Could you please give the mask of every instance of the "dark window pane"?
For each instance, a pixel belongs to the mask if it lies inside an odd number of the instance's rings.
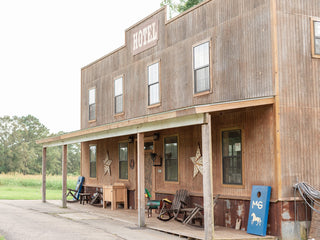
[[[229,184],[242,185],[242,152],[241,147],[242,149],[241,136],[241,130],[233,130],[229,131],[222,131],[222,151],[223,173],[223,184]]]
[[[160,102],[159,95],[159,83],[155,83],[157,84],[150,85],[149,88],[149,105],[152,105]]]
[[[144,150],[153,150],[153,142],[145,142],[144,145]]]
[[[123,112],[123,99],[122,95],[115,97],[115,113],[119,113]]]
[[[120,143],[119,146],[119,178],[122,179],[128,179],[128,143]]]
[[[320,38],[320,21],[314,21],[314,34],[316,38]]]
[[[178,148],[177,137],[175,136],[173,137],[171,137],[165,138],[164,142],[165,160],[165,180],[168,181],[178,181]]]
[[[89,151],[90,167],[90,177],[95,178],[96,176],[96,146],[90,146]]]
[[[209,66],[203,68],[196,70],[195,71],[195,92],[197,93],[210,90]]]
[[[320,55],[320,37],[319,39],[315,39],[315,54]]]
[[[95,120],[95,107],[96,105],[95,104],[91,104],[90,106],[89,104],[89,120]]]

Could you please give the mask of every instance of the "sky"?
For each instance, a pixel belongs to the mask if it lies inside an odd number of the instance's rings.
[[[0,117],[6,116],[25,116],[29,114],[33,115],[53,133],[61,131],[68,132],[80,129],[80,98],[81,68],[125,44],[124,43],[125,30],[155,11],[159,9],[161,0],[120,0],[116,1],[106,0],[0,0]]]

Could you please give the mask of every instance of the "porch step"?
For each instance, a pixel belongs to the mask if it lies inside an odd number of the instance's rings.
[[[168,224],[164,227],[161,223],[155,224],[147,224],[147,227],[156,230],[170,234],[176,235],[182,238],[193,240],[201,240],[205,238],[204,230],[200,230],[198,227],[194,227],[187,225],[183,225],[180,223],[172,221],[174,222],[165,222]],[[264,237],[248,234],[244,231],[239,230],[235,230],[231,228],[222,227],[216,226],[215,229],[215,240],[278,240],[278,238],[274,236],[264,236]]]

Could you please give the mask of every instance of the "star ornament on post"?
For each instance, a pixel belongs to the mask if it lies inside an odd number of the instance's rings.
[[[104,161],[104,175],[108,174],[106,175],[111,176],[111,173],[110,166],[112,162],[113,161],[109,159],[109,155],[108,150],[106,156],[106,157]]]
[[[197,176],[196,175],[200,172],[203,176],[203,161],[202,156],[200,152],[200,146],[197,147],[196,156],[194,157],[190,157],[191,161],[193,162],[194,166],[193,178]]]

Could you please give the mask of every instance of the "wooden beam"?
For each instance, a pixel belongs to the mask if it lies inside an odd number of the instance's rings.
[[[271,23],[272,45],[272,64],[274,83],[275,100],[274,107],[274,140],[275,162],[275,169],[277,185],[277,195],[278,199],[282,199],[282,193],[281,160],[281,149],[280,126],[280,100],[279,96],[280,90],[279,74],[278,49],[277,26],[277,13],[276,0],[270,0],[271,18]]]
[[[269,97],[267,98],[253,99],[237,101],[220,103],[196,107],[196,113],[200,113],[213,112],[230,110],[257,106],[270,105],[274,103],[274,97]]]
[[[65,208],[67,207],[66,200],[67,182],[67,145],[63,145],[62,150],[62,181],[62,207]]]
[[[124,136],[134,134],[141,132],[147,132],[179,127],[189,126],[202,124],[204,121],[204,113],[197,114],[193,114],[182,116],[177,117],[177,112],[172,113],[160,114],[156,117],[152,115],[141,119],[137,119],[129,120],[121,122],[109,124],[97,127],[90,129],[86,129],[78,131],[65,134],[60,136],[41,140],[37,141],[38,144],[43,144],[44,147],[50,147],[76,143],[96,140],[115,137]]]
[[[144,192],[145,186],[145,182],[144,156],[144,133],[138,133],[137,136],[137,154],[138,162],[137,166],[138,172],[138,219],[138,226],[140,227],[144,227],[145,225],[145,196]]]
[[[42,150],[42,202],[46,203],[46,155],[47,149],[44,147]]]
[[[212,144],[211,121],[211,115],[208,113],[206,113],[207,124],[202,124],[202,146],[203,168],[203,190],[204,212],[204,222],[205,236],[205,240],[210,240],[214,239],[214,215],[213,192],[213,183],[212,160]]]

